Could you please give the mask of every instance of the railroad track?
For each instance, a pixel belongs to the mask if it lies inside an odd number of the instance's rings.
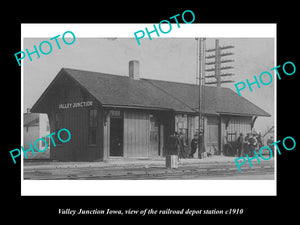
[[[220,179],[223,177],[233,176],[231,177],[248,176],[274,174],[274,166],[258,166],[254,167],[245,168],[240,172],[235,168],[230,167],[224,168],[199,168],[197,169],[193,168],[171,169],[166,169],[157,171],[149,169],[149,170],[132,171],[128,170],[124,170],[119,172],[113,171],[108,171],[100,174],[94,171],[91,173],[76,173],[65,175],[57,175],[46,173],[41,176],[35,176],[31,178],[25,176],[25,179],[29,179],[62,180],[153,180],[162,179],[160,180],[169,179],[199,179],[214,178]]]

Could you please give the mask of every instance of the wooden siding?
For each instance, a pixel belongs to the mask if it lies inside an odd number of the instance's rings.
[[[243,133],[245,135],[251,132],[251,127],[252,117],[232,116],[231,117],[227,117],[222,120],[223,121],[225,122],[226,121],[229,119],[227,130],[225,126],[223,127],[224,129],[225,135],[228,134],[229,141],[233,141],[238,137],[240,133]],[[236,134],[237,135],[232,135],[232,134]]]
[[[102,125],[101,111],[98,102],[89,94],[73,81],[69,78],[64,77],[64,78],[59,79],[56,87],[46,98],[50,128],[50,132],[52,133],[57,131],[56,127],[55,118],[56,113],[61,113],[63,116],[63,128],[67,128],[71,134],[71,138],[69,142],[65,143],[57,143],[55,148],[51,142],[50,158],[54,160],[65,161],[89,161],[98,160],[103,157],[102,148],[102,129],[100,129]],[[97,109],[98,126],[96,130],[97,141],[96,145],[92,146],[88,145],[88,136],[89,114],[89,109]],[[87,107],[65,108],[59,108],[59,104],[85,102],[88,101],[92,101],[94,105]]]
[[[135,111],[125,111],[124,114],[124,157],[148,157],[149,155],[149,115],[150,114],[141,112]]]
[[[160,128],[159,135],[159,156],[164,156],[164,145],[165,143],[164,138],[165,128],[163,124],[159,124],[159,130]]]
[[[237,137],[238,137],[240,133],[243,133],[245,137],[246,134],[251,132],[251,128],[252,118],[251,116],[221,116],[221,138],[220,136],[221,142],[221,150],[223,153],[223,149],[226,136],[228,141],[235,141]]]

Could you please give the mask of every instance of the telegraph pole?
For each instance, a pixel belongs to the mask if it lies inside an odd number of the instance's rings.
[[[204,126],[203,118],[203,104],[202,105],[203,100],[203,80],[205,76],[205,42],[206,38],[196,38],[196,39],[198,42],[198,72],[197,70],[199,81],[199,87],[198,106],[198,117],[199,115],[198,124],[198,135],[200,138],[201,124]],[[204,127],[203,126],[202,132],[203,130],[202,139],[201,141],[198,137],[198,158],[202,158],[200,149],[202,149],[204,145]],[[202,147],[201,145],[202,143]]]
[[[221,47],[219,44],[219,39],[215,39],[215,48],[206,50],[206,52],[215,52],[215,54],[214,55],[210,55],[205,57],[207,59],[215,59],[215,61],[207,62],[204,64],[209,65],[214,65],[214,67],[212,68],[207,69],[204,71],[211,72],[215,72],[213,73],[215,74],[206,76],[203,78],[215,78],[215,81],[209,82],[205,82],[205,84],[217,84],[217,87],[221,87],[222,82],[223,83],[228,83],[235,82],[232,80],[222,80],[221,77],[230,76],[235,75],[232,73],[225,73],[221,74],[222,69],[223,70],[230,69],[234,68],[231,66],[223,66],[222,68],[222,63],[234,62],[234,60],[230,59],[225,60],[221,60],[223,56],[233,55],[233,53],[232,52],[222,53],[221,51],[225,50],[226,49],[234,48],[234,46],[230,45]]]

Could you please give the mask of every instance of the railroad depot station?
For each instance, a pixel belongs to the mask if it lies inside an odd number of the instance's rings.
[[[124,76],[62,68],[57,75],[31,109],[31,113],[44,113],[48,115],[50,127],[50,133],[57,132],[62,128],[67,128],[71,133],[71,140],[65,144],[55,140],[56,146],[50,146],[50,159],[61,161],[103,161],[112,158],[157,158],[165,156],[167,139],[174,131],[181,132],[184,138],[184,143],[188,150],[194,134],[198,132],[199,110],[199,85],[156,80],[140,78],[138,61],[129,61],[129,76]],[[245,134],[252,131],[257,116],[270,116],[269,114],[257,106],[228,88],[220,87],[203,86],[203,99],[201,105],[203,116],[203,127],[205,151],[209,152],[214,155],[222,155],[225,135],[229,140],[235,140],[241,132]],[[198,151],[193,157],[198,158]]]

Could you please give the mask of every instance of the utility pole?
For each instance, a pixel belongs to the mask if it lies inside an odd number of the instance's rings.
[[[235,47],[231,45],[225,46],[220,47],[219,43],[219,39],[215,39],[215,48],[206,50],[206,52],[215,52],[215,54],[213,55],[209,55],[204,58],[209,59],[215,59],[215,61],[206,62],[205,64],[208,65],[214,65],[214,67],[212,68],[207,69],[204,71],[210,72],[214,72],[214,74],[205,76],[204,78],[215,78],[215,81],[204,82],[206,83],[204,84],[217,84],[217,87],[221,87],[222,82],[223,83],[228,83],[235,82],[232,80],[222,80],[221,77],[230,76],[235,75],[232,73],[225,73],[221,74],[222,69],[223,70],[230,69],[234,68],[231,66],[223,66],[222,68],[222,63],[226,63],[233,62],[235,61],[231,59],[222,60],[222,57],[230,55],[231,55],[235,54],[231,52],[224,53],[220,52],[226,49],[234,48]]]
[[[203,84],[203,80],[205,76],[205,42],[206,38],[196,38],[196,39],[198,42],[198,70],[197,70],[199,82],[199,87],[198,92],[199,90],[198,103],[198,117],[199,115],[198,124],[198,136],[200,137],[200,133],[201,129],[203,131],[202,136],[202,140],[201,140],[198,138],[198,159],[199,157],[201,160],[202,157],[200,149],[202,149],[204,145],[204,133],[203,110]],[[202,125],[203,127],[200,126]],[[202,147],[201,145],[202,143]]]

